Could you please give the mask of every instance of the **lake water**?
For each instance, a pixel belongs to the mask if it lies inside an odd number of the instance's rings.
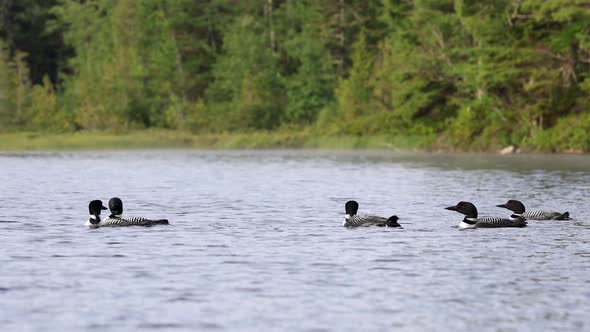
[[[122,152],[2,153],[0,157],[0,331],[106,331],[155,330],[178,331],[251,331],[274,330],[303,331],[581,331],[590,329],[590,157],[541,155],[438,155],[383,152],[236,151],[130,151]],[[570,211],[573,221],[529,221],[529,228],[458,230],[462,215],[442,209],[463,200],[473,201],[482,215],[507,216],[508,211],[494,206],[512,198],[521,200],[530,208]],[[170,219],[170,226],[89,229],[83,226],[88,217],[88,201],[101,198],[105,204],[112,196],[122,197],[127,215]],[[357,199],[361,212],[388,216],[397,213],[404,229],[373,228],[349,229],[342,227],[345,201]]]

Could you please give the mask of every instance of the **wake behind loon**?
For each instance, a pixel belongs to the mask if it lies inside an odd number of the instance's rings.
[[[346,211],[345,219],[342,226],[349,227],[371,226],[390,227],[401,227],[401,225],[397,222],[399,218],[395,215],[388,218],[381,217],[377,216],[367,215],[357,215],[358,208],[359,206],[357,202],[352,200],[345,203],[345,213]]]
[[[459,225],[460,229],[489,228],[512,227],[524,227],[528,224],[523,217],[517,217],[508,219],[495,217],[488,217],[478,218],[478,213],[475,205],[470,202],[461,201],[456,205],[445,208],[445,209],[458,212],[465,215],[465,217]]]
[[[504,204],[497,205],[497,207],[505,208],[514,212],[513,216],[521,216],[528,220],[570,220],[569,212],[562,213],[553,211],[525,211],[525,207],[523,203],[517,200],[509,200]]]
[[[168,219],[161,219],[153,220],[140,217],[122,217],[123,209],[123,204],[120,198],[114,197],[109,200],[109,208],[111,212],[111,215],[102,221],[98,218],[98,222],[90,222],[87,226],[95,228],[100,227],[114,227],[137,226],[150,226],[160,224],[169,224]],[[103,202],[99,201],[102,209],[106,210],[106,208],[101,206]]]

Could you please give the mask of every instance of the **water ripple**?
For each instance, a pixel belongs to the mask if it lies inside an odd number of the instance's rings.
[[[512,156],[311,151],[103,151],[56,153],[0,153],[0,175],[4,190],[0,202],[0,239],[2,275],[0,321],[3,330],[184,330],[388,331],[393,330],[434,331],[515,330],[586,330],[590,325],[588,314],[590,255],[590,206],[590,158],[586,156]],[[473,200],[481,215],[506,215],[506,211],[494,206],[517,197],[532,208],[567,209],[575,220],[567,222],[530,222],[526,229],[485,229],[458,231],[461,215],[442,209],[461,200]],[[84,226],[88,201],[95,199],[107,200],[112,196],[123,197],[127,213],[172,220],[169,227],[88,230]],[[400,216],[404,229],[363,228],[348,229],[341,227],[344,201],[358,199],[361,212]]]

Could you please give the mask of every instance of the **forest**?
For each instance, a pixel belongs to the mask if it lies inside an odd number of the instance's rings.
[[[319,137],[368,136],[405,137],[425,149],[484,151],[511,145],[535,151],[590,151],[590,0],[169,0],[0,0],[0,132],[26,131],[56,133],[127,131],[156,128],[201,134],[213,133],[308,132]]]

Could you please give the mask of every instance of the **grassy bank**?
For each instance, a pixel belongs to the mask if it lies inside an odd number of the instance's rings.
[[[267,132],[211,134],[195,135],[188,132],[165,130],[150,130],[127,131],[123,133],[105,132],[83,132],[56,134],[52,133],[28,132],[0,133],[0,151],[45,150],[89,150],[112,149],[155,149],[178,148],[221,149],[252,149],[287,148],[332,149],[384,149],[417,150],[427,147],[430,142],[428,138],[423,138],[379,136],[322,136],[306,131],[287,131]]]

